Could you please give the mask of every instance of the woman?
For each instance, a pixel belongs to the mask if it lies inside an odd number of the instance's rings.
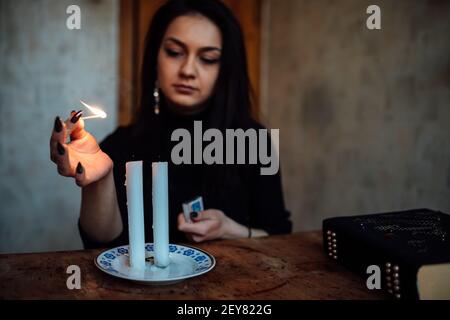
[[[149,30],[144,54],[142,74],[142,93],[140,109],[132,125],[119,128],[98,145],[94,137],[85,130],[81,114],[73,111],[70,118],[64,123],[57,116],[51,139],[51,159],[57,164],[59,174],[73,178],[82,189],[82,198],[79,228],[85,248],[110,247],[128,243],[128,229],[125,181],[125,162],[135,160],[145,160],[146,164],[156,161],[169,161],[169,233],[171,242],[182,242],[188,239],[196,242],[217,239],[263,236],[291,232],[289,213],[284,206],[280,173],[270,176],[260,176],[259,165],[199,164],[173,164],[170,157],[171,151],[176,143],[171,140],[171,133],[178,128],[183,128],[192,133],[194,121],[202,121],[203,130],[214,127],[224,133],[226,128],[264,128],[250,117],[250,89],[243,38],[239,25],[228,8],[219,1],[207,0],[172,0],[161,7],[155,15]],[[152,242],[151,171],[144,166],[144,194],[146,241]],[[187,222],[181,213],[182,203],[196,196],[202,196],[206,210],[191,213],[192,223]],[[65,143],[69,130],[71,142]]]

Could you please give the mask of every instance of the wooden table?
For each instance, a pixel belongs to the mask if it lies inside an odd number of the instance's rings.
[[[249,299],[377,299],[388,298],[383,293],[366,290],[364,279],[348,271],[326,257],[322,248],[321,231],[261,238],[217,241],[193,245],[212,254],[217,260],[216,267],[207,274],[168,286],[155,286],[141,285],[104,274],[94,265],[93,260],[103,250],[94,250],[0,255],[0,299]],[[67,275],[66,270],[69,265],[78,265],[81,270],[81,289],[68,290],[66,286]]]

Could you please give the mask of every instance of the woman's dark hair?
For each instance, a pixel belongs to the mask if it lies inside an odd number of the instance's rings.
[[[135,116],[134,125],[136,132],[144,131],[148,128],[156,128],[161,120],[161,114],[157,115],[154,112],[155,97],[152,95],[157,77],[157,59],[161,44],[166,31],[173,20],[183,15],[199,14],[211,20],[221,31],[222,39],[222,51],[220,61],[220,69],[214,90],[208,101],[208,116],[206,126],[210,128],[217,128],[224,133],[226,128],[246,128],[251,126],[251,88],[248,73],[245,47],[242,32],[238,22],[230,10],[221,2],[217,0],[169,0],[155,13],[147,34],[141,73],[141,97],[139,109]],[[230,177],[230,170],[233,170],[232,166],[222,165],[220,166],[210,166],[208,177],[204,183],[204,189],[211,191],[212,184],[207,182],[213,181],[216,186],[226,177]],[[162,92],[160,102],[162,110],[164,107],[165,99]]]

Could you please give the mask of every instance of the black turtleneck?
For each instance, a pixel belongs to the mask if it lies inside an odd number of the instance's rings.
[[[275,176],[260,176],[259,167],[254,165],[235,165],[237,175],[227,178],[228,183],[215,186],[219,192],[220,198],[211,194],[205,188],[205,180],[214,179],[211,175],[207,164],[173,164],[170,157],[172,148],[179,142],[170,140],[173,129],[184,128],[190,132],[192,145],[194,136],[193,131],[195,121],[203,121],[203,132],[207,127],[208,110],[192,115],[178,115],[162,107],[159,117],[159,124],[138,135],[134,134],[134,126],[119,127],[100,144],[101,149],[110,156],[114,163],[114,178],[118,202],[123,223],[123,230],[119,237],[110,243],[96,243],[90,240],[79,224],[79,230],[85,248],[111,247],[128,244],[128,217],[126,204],[125,165],[126,161],[144,160],[143,176],[144,188],[145,233],[147,242],[153,242],[152,225],[152,184],[151,161],[168,161],[169,197],[169,234],[171,243],[187,242],[186,235],[177,229],[177,216],[182,210],[182,203],[197,196],[202,196],[204,201],[205,209],[218,209],[237,222],[250,227],[262,229],[271,234],[290,233],[292,227],[289,217],[289,212],[285,209],[282,191],[280,170]],[[264,128],[255,122],[254,129]]]

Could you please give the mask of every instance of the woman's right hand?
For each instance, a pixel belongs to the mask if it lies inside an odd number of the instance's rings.
[[[81,118],[81,111],[77,112],[71,111],[71,117],[64,122],[58,117],[56,117],[53,130],[50,141],[50,158],[57,166],[59,175],[70,177],[74,177],[77,185],[83,187],[100,180],[108,174],[113,168],[113,163],[110,157],[101,150],[95,138],[88,132],[84,128],[84,122]],[[70,138],[70,142],[66,143],[68,135]]]

